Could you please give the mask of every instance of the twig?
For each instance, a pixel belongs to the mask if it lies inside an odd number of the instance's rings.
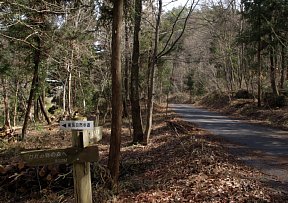
[[[71,169],[68,173],[64,174],[59,174],[57,178],[54,180],[56,181],[61,178],[63,179],[67,178],[65,177],[72,173],[72,171]]]
[[[36,169],[36,174],[39,187],[39,191],[43,190],[42,189],[39,176],[39,166],[37,166]]]
[[[188,153],[189,152],[185,147],[183,143],[180,138],[180,136],[177,129],[173,124],[172,122],[167,122],[171,124],[170,127],[172,128],[173,126],[173,129],[176,134],[176,136],[179,140],[181,145],[184,150],[184,151]]]

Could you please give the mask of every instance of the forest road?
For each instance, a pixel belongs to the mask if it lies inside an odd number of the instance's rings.
[[[212,112],[185,104],[170,104],[169,106],[171,110],[178,114],[183,120],[197,124],[200,128],[204,129],[219,137],[223,138],[228,142],[227,146],[230,151],[237,159],[242,160],[245,164],[258,169],[268,175],[262,177],[261,181],[269,186],[282,191],[283,192],[288,193],[288,131],[252,124],[246,123],[244,122],[246,121],[229,118],[218,113]]]

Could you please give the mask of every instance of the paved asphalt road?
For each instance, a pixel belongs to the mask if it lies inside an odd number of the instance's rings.
[[[275,184],[275,186],[288,193],[288,131],[256,125],[246,123],[240,120],[229,118],[220,114],[197,108],[190,105],[182,104],[171,104],[170,108],[184,119],[184,120],[195,123],[201,128],[209,131],[215,135],[223,138],[233,144],[229,145],[231,152],[235,154],[237,158],[243,161],[247,164],[258,169],[271,176],[271,178],[265,180],[271,185]]]

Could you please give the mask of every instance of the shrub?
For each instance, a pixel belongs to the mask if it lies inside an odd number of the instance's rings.
[[[266,106],[275,107],[282,107],[287,106],[288,103],[287,98],[285,95],[274,95],[271,93],[266,92],[264,95],[263,99],[264,103]]]
[[[169,97],[168,102],[171,103],[188,103],[189,99],[189,95],[185,93],[175,93]]]
[[[214,91],[214,92],[211,93],[202,98],[200,104],[201,104],[212,107],[219,108],[224,107],[230,104],[230,99],[228,95],[227,94]]]
[[[238,99],[252,99],[253,97],[254,96],[250,93],[248,92],[250,91],[245,90],[241,89],[243,90],[238,90],[235,95],[235,98]]]

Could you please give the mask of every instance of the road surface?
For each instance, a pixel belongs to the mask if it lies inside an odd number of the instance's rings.
[[[229,148],[234,155],[245,163],[260,170],[266,174],[268,174],[270,178],[265,178],[266,183],[272,185],[285,192],[288,192],[288,132],[283,130],[246,123],[244,121],[235,119],[229,118],[218,113],[212,112],[185,104],[171,104],[170,108],[186,121],[196,123],[201,128],[209,131],[215,135],[221,137],[230,142]]]

